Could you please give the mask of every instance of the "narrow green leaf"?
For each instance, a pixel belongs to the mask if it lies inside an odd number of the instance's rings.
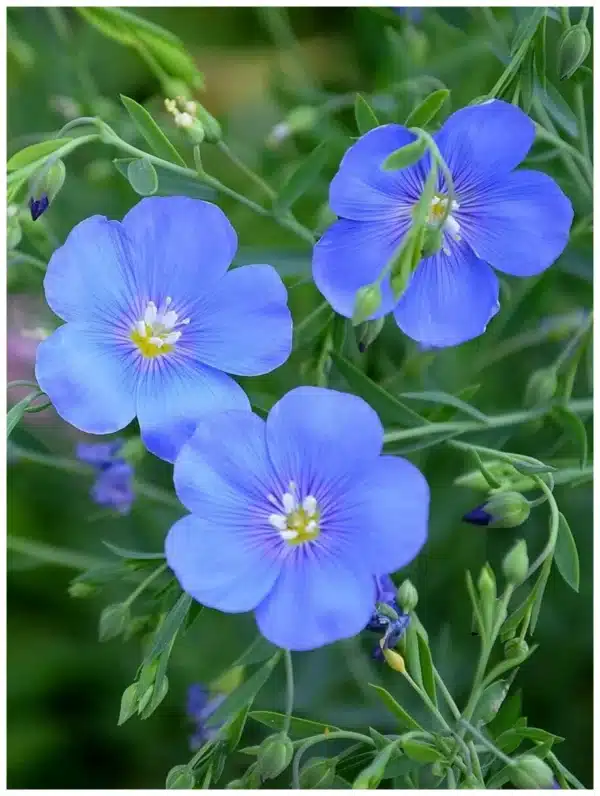
[[[355,99],[354,109],[356,124],[358,131],[361,136],[365,134],[370,130],[380,126],[380,123],[372,108],[362,95],[357,93]]]
[[[227,733],[227,749],[230,754],[236,750],[241,740],[247,719],[252,704],[251,702],[244,707],[230,723]]]
[[[144,659],[144,663],[147,664],[152,660],[165,651],[184,622],[193,599],[186,593],[182,593],[178,600],[168,613],[155,632],[150,648]]]
[[[185,167],[186,163],[157,124],[149,112],[134,100],[124,95],[120,95],[122,102],[140,133],[146,141],[154,153],[156,155],[166,161]]]
[[[384,425],[400,425],[408,427],[416,427],[428,423],[423,417],[412,410],[363,373],[360,369],[337,353],[332,352],[331,357],[336,367],[345,379],[352,390],[358,395],[370,403],[380,417]]]
[[[261,663],[275,654],[278,648],[261,635],[257,636],[250,646],[237,658],[230,668],[242,666],[249,666],[254,664]]]
[[[437,406],[441,405],[450,406],[457,409],[481,422],[488,423],[488,417],[483,413],[477,409],[454,395],[439,391],[424,391],[422,392],[413,392],[401,393],[401,397],[437,404]]]
[[[134,683],[125,689],[122,696],[118,721],[118,726],[120,726],[133,716],[137,709],[137,683]]]
[[[561,575],[565,581],[575,592],[579,591],[580,568],[577,547],[569,525],[563,514],[559,512],[559,525],[554,557],[555,563]]]
[[[281,188],[275,201],[275,212],[286,213],[300,197],[307,192],[316,181],[326,163],[329,154],[327,142],[323,142],[316,147],[300,164]]]
[[[159,165],[153,165],[158,178],[158,188],[157,192],[159,195],[174,196],[185,196],[198,199],[207,200],[214,200],[216,196],[216,191],[211,187],[203,183],[200,178],[189,177],[175,173],[166,168]],[[130,158],[119,158],[112,161],[119,172],[128,180],[128,165],[136,159]]]
[[[373,728],[369,726],[369,734],[373,740],[376,745],[377,749],[380,750],[388,746],[389,742],[387,738],[379,732]]]
[[[491,722],[487,725],[487,729],[493,738],[497,737],[505,731],[514,727],[521,714],[522,706],[522,694],[520,690],[504,700],[497,714]]]
[[[496,717],[504,701],[508,692],[508,682],[500,680],[493,683],[486,688],[481,695],[473,713],[471,721],[476,726],[480,721],[487,724]]]
[[[403,708],[385,688],[371,683],[368,684],[377,694],[381,700],[388,709],[402,725],[410,730],[423,731],[422,726]]]
[[[290,737],[295,738],[306,738],[316,734],[336,731],[340,729],[332,725],[310,720],[302,719],[292,716],[289,733]],[[284,728],[285,722],[285,715],[274,711],[252,711],[249,715],[254,720],[276,731],[280,731]]]
[[[163,560],[165,557],[164,553],[154,553],[144,552],[126,549],[105,541],[101,542],[112,552],[116,555],[121,558],[136,560]]]
[[[131,161],[128,167],[127,174],[128,179],[132,187],[137,194],[144,197],[151,196],[157,192],[158,188],[158,176],[151,162],[147,158],[135,159]]]
[[[99,640],[103,642],[119,636],[125,629],[130,619],[130,611],[128,606],[124,603],[107,606],[101,613],[99,624]]]
[[[558,90],[549,82],[546,83],[545,91],[537,80],[534,89],[534,94],[541,102],[555,123],[561,127],[567,134],[573,138],[579,138],[578,124],[576,116]]]
[[[536,463],[525,461],[519,461],[515,459],[511,462],[513,467],[520,472],[526,475],[541,474],[541,473],[556,472],[557,468],[551,465],[545,464],[541,462]]]
[[[44,394],[41,390],[36,390],[23,398],[8,411],[6,423],[7,423],[7,439],[9,438],[13,430],[22,419],[27,409],[34,400]]]
[[[409,738],[402,742],[402,747],[406,755],[411,759],[424,764],[437,762],[444,759],[444,754],[431,744],[424,741],[418,740],[413,738]]]
[[[586,466],[588,454],[588,447],[587,434],[584,423],[579,416],[565,406],[555,406],[552,411],[552,416],[558,424],[562,426],[567,433],[579,448],[580,452],[580,465],[582,469]]]
[[[71,142],[71,138],[66,137],[62,138],[43,141],[29,146],[19,151],[11,156],[6,165],[7,171],[15,171],[48,157],[65,145]]]
[[[520,83],[521,95],[520,102],[521,106],[526,113],[530,112],[534,96],[535,76],[535,52],[531,48],[523,60],[521,67],[519,77]]]
[[[417,632],[416,634],[417,638],[422,679],[424,689],[434,704],[437,706],[437,699],[436,686],[431,653],[428,643],[422,635]]]
[[[391,172],[403,169],[414,164],[420,160],[427,150],[427,144],[424,138],[417,138],[416,140],[402,147],[395,151],[386,158],[382,164],[381,169],[386,172]]]
[[[450,95],[449,89],[440,89],[429,94],[409,115],[405,124],[406,127],[419,127],[424,128],[438,113]]]
[[[167,775],[166,780],[166,789],[185,789],[190,790],[194,788],[195,782],[195,778],[193,772],[189,769],[187,765],[179,765],[172,768]]]
[[[530,14],[520,23],[515,32],[511,45],[510,55],[515,55],[517,51],[526,41],[530,41],[535,36],[538,26],[545,14],[546,9],[543,7],[539,7],[532,10]]]
[[[207,726],[212,727],[216,727],[226,721],[233,715],[240,711],[253,700],[256,695],[267,681],[276,665],[281,655],[281,651],[279,649],[266,663],[247,680],[231,693],[225,699],[207,721]]]
[[[333,312],[330,306],[327,302],[323,302],[294,326],[294,350],[302,349],[312,343],[315,339],[323,330],[333,316]]]
[[[539,743],[546,743],[551,744],[564,742],[562,741],[566,740],[562,737],[549,732],[542,729],[530,727],[519,727],[514,730],[517,734],[526,739],[532,740]]]

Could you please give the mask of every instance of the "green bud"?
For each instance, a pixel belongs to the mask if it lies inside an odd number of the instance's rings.
[[[514,765],[510,768],[511,776],[511,780],[516,787],[522,789],[548,789],[552,787],[554,779],[552,770],[544,761],[532,754],[526,754],[514,761]]]
[[[216,143],[221,139],[222,135],[221,127],[218,121],[201,105],[197,102],[196,115],[198,120],[202,126],[204,133],[204,139],[209,143]]]
[[[521,493],[509,491],[511,492],[499,492],[492,495],[482,507],[483,511],[488,514],[490,519],[486,527],[495,528],[513,528],[523,524],[528,519],[530,512],[530,503]]]
[[[154,685],[150,685],[143,693],[139,700],[137,709],[139,714],[141,714],[149,704],[153,694],[154,689]]]
[[[415,587],[410,580],[406,579],[400,586],[398,589],[396,598],[398,603],[405,613],[409,613],[415,609],[418,603],[418,593]]]
[[[360,328],[357,338],[358,349],[363,354],[369,346],[375,341],[383,329],[385,322],[385,316],[374,320],[365,322]]]
[[[74,598],[86,598],[93,595],[98,591],[97,587],[89,583],[75,581],[68,586],[68,595]]]
[[[122,696],[119,716],[118,721],[118,725],[120,726],[133,716],[137,709],[138,683],[134,683],[125,689]]]
[[[276,778],[280,774],[287,768],[292,759],[294,751],[293,745],[288,736],[284,733],[279,733],[269,737],[262,742],[258,755],[257,765],[259,774],[263,780]]]
[[[246,784],[243,779],[236,779],[231,781],[226,785],[225,784],[225,789],[246,789]]]
[[[571,27],[563,33],[559,41],[558,50],[558,71],[561,80],[567,79],[573,76],[577,69],[582,66],[591,48],[591,36],[585,24],[579,24]]]
[[[524,581],[527,575],[529,564],[526,542],[522,538],[514,546],[504,558],[502,566],[504,574],[508,582],[514,585],[518,585]]]
[[[496,582],[494,574],[488,563],[482,569],[478,581],[478,587],[482,600],[496,601]]]
[[[352,319],[353,325],[358,325],[366,321],[378,310],[381,304],[382,298],[381,287],[376,283],[362,287],[357,291]]]
[[[166,782],[166,789],[193,789],[195,784],[195,777],[192,771],[188,767],[187,765],[179,765],[172,768],[167,775]]]
[[[524,639],[515,638],[511,638],[504,644],[504,654],[507,659],[514,658],[519,658],[526,655],[529,650],[529,646]]]
[[[116,604],[106,607],[101,614],[99,624],[99,640],[102,642],[119,636],[126,628],[130,620],[130,613],[129,606],[122,604]]]
[[[302,789],[317,789],[330,788],[335,778],[335,771],[336,765],[335,760],[324,758],[313,758],[300,770],[300,785]]]
[[[556,393],[558,385],[558,380],[556,370],[552,367],[535,370],[528,380],[525,392],[524,402],[526,407],[531,408],[548,404],[552,399]]]
[[[486,469],[499,483],[506,483],[515,478],[521,479],[522,477],[513,466],[506,462],[501,462],[497,460],[493,460],[483,462]],[[480,491],[489,492],[490,486],[479,468],[477,468],[454,479],[454,485]],[[535,482],[531,478],[531,488],[535,487]]]
[[[481,789],[482,786],[481,783],[473,774],[468,774],[460,786],[460,789]]]
[[[64,184],[66,176],[66,168],[64,162],[59,159],[52,164],[48,170],[42,182],[41,191],[42,193],[46,193],[51,203]]]

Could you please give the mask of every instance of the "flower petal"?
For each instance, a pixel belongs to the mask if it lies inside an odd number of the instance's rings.
[[[234,374],[248,376],[268,373],[283,364],[290,355],[292,346],[292,318],[287,305],[287,290],[275,269],[268,265],[251,265],[233,269],[222,278],[198,308],[199,321],[190,342],[194,349],[197,358],[206,364]]]
[[[411,280],[394,313],[397,324],[403,332],[416,341],[427,346],[440,347],[454,346],[476,337],[484,332],[489,321],[499,310],[498,296],[499,290],[498,280],[490,267],[476,257],[467,245],[451,243],[448,255],[442,251],[422,261],[413,274]]]
[[[262,545],[250,534],[233,524],[224,524],[194,515],[189,515],[179,520],[170,530],[165,541],[165,551],[168,564],[175,574],[183,590],[200,603],[219,610],[234,613],[252,610],[270,591],[281,569],[281,560],[276,549],[269,556]]]
[[[366,625],[370,618],[375,602],[375,579],[364,569],[353,570],[340,560],[314,545],[306,544],[294,549],[293,554],[287,558],[278,579],[269,594],[256,609],[256,618],[261,633],[270,641],[280,647],[291,650],[309,650],[358,634]]]
[[[133,253],[129,242],[119,222],[97,215],[89,218],[75,226],[62,246],[55,251],[50,260],[44,280],[44,288],[47,302],[53,311],[65,321],[90,322],[106,322],[128,313],[135,300],[135,277],[133,269]]]
[[[353,483],[350,491],[340,499],[338,508],[322,534],[342,535],[354,549],[354,554],[373,574],[382,575],[394,572],[412,561],[425,543],[427,535],[430,496],[427,481],[421,472],[406,459],[392,456],[381,456],[365,470],[364,476]]]
[[[229,376],[212,368],[194,361],[189,357],[168,354],[157,358],[144,360],[144,371],[141,376],[137,397],[137,413],[143,441],[147,448],[158,457],[172,462],[183,444],[192,434],[198,421],[204,416],[213,412],[234,409],[249,409],[250,405],[242,388]]]
[[[136,358],[130,347],[125,346],[106,334],[102,328],[84,324],[69,323],[60,327],[37,347],[36,378],[41,388],[49,397],[59,415],[70,424],[85,432],[97,434],[111,433],[126,427],[135,416],[135,394],[137,382]]]
[[[386,158],[396,150],[416,140],[416,136],[400,125],[388,124],[369,131],[348,149],[330,186],[329,204],[333,212],[344,218],[356,220],[395,219],[418,201],[428,170],[428,157],[423,158],[417,165],[391,172],[384,171],[381,167]]]
[[[266,424],[267,443],[270,457],[279,478],[281,490],[286,491],[290,480],[296,483],[303,498],[310,494],[324,502],[333,499],[336,482],[344,479],[364,463],[375,459],[380,453],[383,441],[383,428],[377,414],[366,402],[354,395],[317,387],[299,387],[287,393],[271,409]]]
[[[145,301],[152,299],[158,304],[168,296],[173,297],[174,305],[185,304],[185,296],[192,300],[209,292],[212,287],[227,271],[237,248],[237,236],[231,224],[221,209],[215,205],[204,201],[180,196],[144,198],[128,212],[121,223],[133,244],[139,269],[137,280]]]
[[[218,525],[230,520],[242,526],[252,521],[266,522],[273,508],[267,499],[276,480],[267,449],[265,421],[249,411],[226,411],[213,414],[201,420],[189,440],[183,446],[176,460],[174,470],[174,482],[178,497],[189,510],[204,518],[218,514],[217,521]],[[268,525],[271,535],[274,530]]]
[[[352,317],[357,292],[361,287],[373,283],[390,260],[409,226],[409,219],[399,219],[395,221],[368,221],[364,222],[341,220],[333,224],[314,247],[312,266],[314,283],[336,312],[346,317]],[[388,277],[382,281],[382,302],[379,310],[370,317],[377,318],[389,313],[396,304]]]
[[[467,191],[494,176],[504,176],[523,161],[532,145],[535,137],[535,126],[531,119],[518,107],[500,100],[494,100],[478,105],[466,107],[452,114],[434,138],[452,173],[458,198],[462,199],[461,192]]]
[[[553,179],[541,172],[521,170],[511,173],[488,187],[480,197],[461,208],[460,216],[461,234],[479,256],[503,272],[517,276],[525,277],[537,274],[549,267],[560,255],[567,245],[573,216],[572,204]]]

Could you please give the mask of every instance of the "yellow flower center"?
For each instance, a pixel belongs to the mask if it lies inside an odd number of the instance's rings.
[[[297,493],[297,488],[294,482],[290,482],[288,492],[284,493],[280,502],[272,495],[268,496],[269,501],[278,508],[278,513],[271,514],[268,519],[271,525],[278,531],[280,536],[289,544],[294,546],[316,539],[320,533],[320,514],[316,500],[312,495],[308,495],[300,502]]]
[[[182,333],[177,327],[189,324],[190,318],[179,321],[177,312],[169,309],[172,299],[168,296],[159,311],[154,301],[149,301],[146,307],[143,318],[136,322],[130,334],[131,339],[144,357],[151,358],[166,354],[173,350]]]

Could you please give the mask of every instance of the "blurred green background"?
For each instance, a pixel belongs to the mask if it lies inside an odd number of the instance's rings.
[[[323,98],[360,91],[370,96],[382,120],[401,119],[432,86],[415,79],[429,74],[452,90],[450,112],[489,90],[502,71],[501,56],[523,10],[495,9],[493,32],[487,9],[429,9],[414,25],[367,9],[296,8],[288,14],[297,39],[291,41],[281,15],[250,8],[157,8],[138,11],[180,36],[206,77],[202,101],[222,123],[229,146],[277,188],[293,166],[325,137],[330,141],[330,158],[321,178],[296,205],[297,216],[312,229],[323,223],[328,183],[354,133],[351,104],[277,146],[268,143],[269,133],[293,108]],[[97,619],[102,607],[128,593],[118,585],[87,601],[69,598],[66,588],[78,570],[37,564],[26,556],[8,554],[8,783],[10,788],[161,788],[168,768],[189,758],[185,695],[189,683],[215,678],[253,638],[253,618],[222,616],[206,610],[173,651],[168,696],[151,719],[116,726],[122,690],[132,681],[141,656],[138,641],[97,643]],[[122,92],[150,108],[185,152],[191,149],[163,112],[160,86],[136,53],[105,38],[72,10],[23,8],[8,10],[8,155],[79,115],[100,114],[127,140],[141,145],[117,97]],[[472,384],[481,385],[473,401],[483,412],[496,413],[520,408],[527,378],[534,369],[549,363],[561,344],[553,338],[491,363],[499,341],[538,329],[544,319],[592,308],[592,235],[585,232],[574,239],[558,263],[539,279],[503,281],[503,308],[484,337],[457,349],[420,355],[391,322],[360,362],[368,374],[393,390],[440,389],[454,393]],[[451,485],[468,464],[458,453],[436,448],[410,455],[424,469],[433,490],[430,538],[424,552],[407,571],[420,592],[419,615],[429,632],[436,663],[458,701],[466,699],[476,659],[477,639],[473,637],[463,571],[477,572],[487,559],[497,568],[504,552],[523,531],[532,552],[542,548],[547,528],[546,507],[537,508],[524,529],[491,531],[461,524],[461,514],[478,503],[479,495]],[[588,787],[592,776],[592,493],[590,483],[578,488],[557,487],[558,503],[571,525],[581,555],[581,590],[576,596],[553,571],[536,633],[537,653],[522,668],[517,681],[529,723],[567,738],[555,752]],[[159,550],[177,511],[139,497],[129,517],[116,519],[101,513],[89,500],[90,479],[17,459],[10,461],[8,476],[8,533],[107,559],[102,539],[131,549]],[[375,667],[369,658],[371,638],[295,656],[298,681],[295,714],[349,728],[393,731],[394,724],[365,686],[368,681],[384,683],[419,716],[421,708],[391,672]],[[66,185],[41,221],[25,226],[21,250],[46,259],[76,223],[95,212],[119,219],[138,199],[110,161],[120,154],[100,145],[84,146],[68,158]],[[320,300],[310,282],[310,252],[301,240],[229,199],[218,199],[240,236],[239,262],[271,262],[294,287],[290,295],[296,322]],[[31,377],[36,327],[54,323],[40,298],[42,274],[24,264],[9,268],[9,379]],[[560,428],[549,423],[489,437],[489,442],[538,457],[555,456],[574,461],[577,453]],[[14,442],[30,449],[70,457],[79,435],[49,411],[26,421],[14,434]],[[293,385],[310,381],[318,351],[300,351],[274,375],[252,381],[251,388],[267,406]],[[572,199],[579,219],[592,211],[587,199],[559,163],[534,147],[529,166],[552,173]],[[258,202],[263,198],[213,147],[202,145],[205,168]],[[559,85],[554,60],[560,25],[548,21],[548,79],[566,101],[566,124],[573,91],[570,80]],[[169,488],[170,467],[147,456],[139,469],[142,480]],[[279,670],[258,698],[259,708],[283,709],[283,678]],[[590,366],[577,380],[575,396],[591,394]],[[244,771],[244,758],[230,761],[223,783]],[[265,736],[263,727],[248,722],[248,745]],[[586,105],[591,116],[591,85],[586,85]],[[332,372],[331,386],[344,386],[342,378]]]

